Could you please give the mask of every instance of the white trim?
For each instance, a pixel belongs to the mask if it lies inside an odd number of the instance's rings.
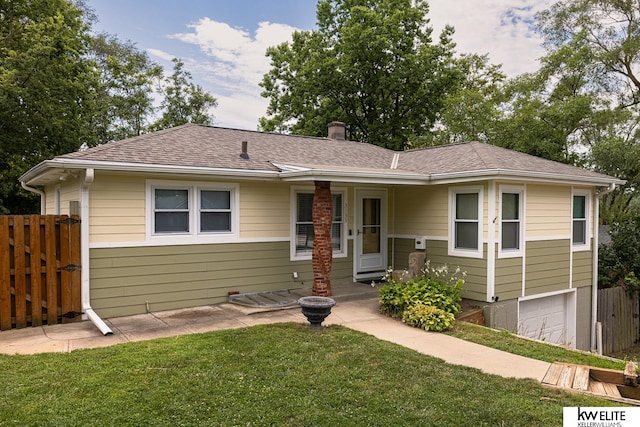
[[[417,185],[466,183],[477,182],[478,179],[487,180],[500,180],[511,179],[531,182],[554,183],[567,185],[600,186],[614,184],[623,184],[627,182],[609,177],[595,177],[531,171],[519,171],[499,169],[490,169],[437,174],[420,174],[408,172],[389,172],[392,170],[360,170],[310,169],[303,166],[274,163],[281,171],[181,166],[105,161],[92,161],[63,158],[43,161],[22,175],[19,180],[28,184],[38,185],[37,179],[43,177],[51,169],[80,169],[91,168],[105,171],[118,172],[154,173],[199,176],[212,176],[225,177],[238,180],[265,179],[289,181],[300,181],[327,180],[357,183],[392,184]]]
[[[389,222],[388,218],[389,212],[388,204],[389,194],[387,188],[371,187],[356,187],[354,190],[354,197],[353,222],[356,232],[354,238],[353,251],[353,276],[355,280],[366,279],[378,279],[382,277],[387,268],[388,252],[388,241],[389,237],[388,230],[388,226]],[[380,254],[383,264],[380,271],[360,271],[361,251],[361,241],[363,240],[358,238],[358,231],[360,226],[362,226],[361,215],[361,207],[359,200],[366,197],[375,198],[379,198],[381,203],[380,222],[381,220],[380,239]]]
[[[590,212],[592,204],[592,198],[591,200],[592,192],[584,190],[572,188],[570,216],[571,232],[571,251],[574,252],[591,250],[591,242],[593,235],[593,228],[589,226],[591,222],[591,217]],[[580,243],[576,244],[573,241],[573,231],[574,219],[573,215],[574,199],[575,196],[585,196],[585,244]]]
[[[571,240],[571,235],[552,235],[548,236],[537,236],[525,237],[525,242],[545,241],[562,240]]]
[[[518,297],[518,301],[526,301],[531,300],[548,297],[563,294],[570,293],[574,293],[576,292],[576,288],[572,288],[574,289],[565,289],[561,290],[542,293],[526,296]]]
[[[146,216],[146,241],[156,244],[178,245],[185,244],[229,243],[238,241],[240,224],[239,201],[239,184],[235,183],[159,180],[148,179],[145,184]],[[188,190],[189,204],[189,231],[182,233],[154,233],[154,189],[179,189]],[[200,190],[215,190],[230,191],[231,217],[231,232],[199,232],[199,200]]]
[[[446,241],[448,240],[448,236],[431,236],[427,235],[407,234],[389,234],[387,238],[406,239],[414,240],[418,238],[422,238],[426,240]]]
[[[232,243],[244,244],[259,243],[284,242],[289,242],[291,238],[287,237],[255,238],[242,238],[235,240],[226,241],[218,239],[214,241],[207,241],[203,239],[193,239],[189,238],[183,239],[175,239],[170,242],[163,242],[156,239],[148,241],[143,240],[137,241],[109,242],[95,242],[88,245],[91,249],[114,248],[148,247],[160,246],[164,246],[168,245],[172,246],[195,245],[225,244]]]
[[[498,259],[508,258],[523,257],[524,255],[524,233],[526,225],[525,221],[526,211],[524,208],[525,204],[525,191],[524,186],[500,185],[498,201],[498,214],[497,218],[499,234],[498,239]],[[502,214],[502,208],[503,194],[518,194],[518,215],[519,233],[518,237],[519,247],[518,249],[512,249],[504,250],[502,247],[502,227],[503,223]]]
[[[449,187],[448,220],[449,231],[448,234],[448,256],[455,256],[473,258],[483,258],[483,249],[484,239],[483,235],[484,227],[483,229],[484,219],[483,215],[484,207],[484,186],[480,185],[464,186]],[[457,194],[470,194],[473,193],[478,194],[478,217],[477,221],[478,225],[478,246],[477,250],[467,249],[468,250],[455,248],[455,207]]]
[[[487,219],[488,217],[487,231],[488,235],[487,244],[488,248],[487,257],[487,289],[485,299],[486,302],[491,302],[495,300],[496,247],[495,241],[496,229],[495,219],[496,201],[496,185],[495,181],[491,181],[488,185],[488,196]]]
[[[290,261],[312,260],[312,253],[297,255],[296,248],[297,194],[300,193],[314,194],[315,190],[314,186],[291,186],[290,191],[290,236],[289,240],[290,244]],[[335,187],[331,186],[331,195],[340,194],[342,197],[342,211],[343,217],[342,224],[341,251],[333,251],[333,258],[346,258],[348,255],[348,245],[347,240],[348,228],[347,187]]]

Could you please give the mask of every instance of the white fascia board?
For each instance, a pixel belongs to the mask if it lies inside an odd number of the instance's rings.
[[[278,179],[279,172],[275,171],[259,170],[230,169],[224,168],[189,167],[181,166],[116,162],[86,161],[74,159],[54,159],[42,162],[22,175],[19,179],[27,184],[44,175],[49,171],[55,169],[81,169],[92,168],[97,171],[122,172],[155,173],[166,173],[186,175],[197,175],[204,176],[208,175],[222,177],[231,177],[235,179]]]
[[[416,185],[428,185],[430,180],[428,176],[421,176],[413,174],[389,174],[378,172],[346,171],[316,170],[282,172],[280,175],[282,181],[291,182],[307,182],[315,180],[322,181],[336,181],[348,183],[379,184]]]
[[[520,181],[533,182],[539,182],[559,184],[567,184],[589,186],[607,186],[613,183],[620,185],[625,183],[626,181],[614,178],[584,177],[576,175],[559,174],[543,172],[527,171],[518,171],[499,169],[486,170],[433,174],[431,176],[431,182],[441,184],[470,182],[474,182],[480,179],[485,179],[489,180],[498,179],[512,179]]]

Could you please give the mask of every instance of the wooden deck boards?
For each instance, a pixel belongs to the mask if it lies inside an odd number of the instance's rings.
[[[565,390],[596,395],[603,398],[627,403],[635,405],[640,405],[640,400],[626,398],[621,395],[618,385],[622,386],[623,384],[617,381],[619,376],[622,381],[622,374],[618,375],[616,371],[597,368],[592,368],[588,366],[577,365],[562,363],[552,363],[542,381],[542,386],[565,389]]]

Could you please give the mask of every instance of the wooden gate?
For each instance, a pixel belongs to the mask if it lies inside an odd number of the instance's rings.
[[[78,216],[33,215],[25,216],[0,216],[0,330],[69,322],[80,320],[81,309],[80,232],[80,221]]]
[[[640,334],[639,301],[637,296],[629,296],[626,292],[624,288],[618,287],[598,290],[598,298],[597,319],[602,325],[602,352],[607,355],[621,351],[630,347],[640,338]]]

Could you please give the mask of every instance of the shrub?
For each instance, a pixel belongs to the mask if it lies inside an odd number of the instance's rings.
[[[427,331],[441,332],[450,329],[455,319],[455,315],[451,312],[447,312],[439,308],[421,303],[416,304],[411,306],[404,311],[402,315],[402,319],[407,325],[423,329]]]
[[[421,274],[404,282],[392,279],[389,271],[386,278],[388,283],[380,288],[380,311],[394,318],[402,319],[407,323],[428,330],[445,330],[450,327],[456,315],[460,310],[461,293],[465,275],[458,267],[454,273],[450,273],[447,265],[432,267],[428,261]],[[451,316],[451,322],[446,321]]]
[[[623,287],[631,294],[636,294],[640,293],[640,283],[638,279],[640,276],[640,217],[632,217],[614,224],[610,227],[611,240],[611,244],[607,245],[600,245],[599,251],[598,282],[599,288],[605,288],[618,286]]]

